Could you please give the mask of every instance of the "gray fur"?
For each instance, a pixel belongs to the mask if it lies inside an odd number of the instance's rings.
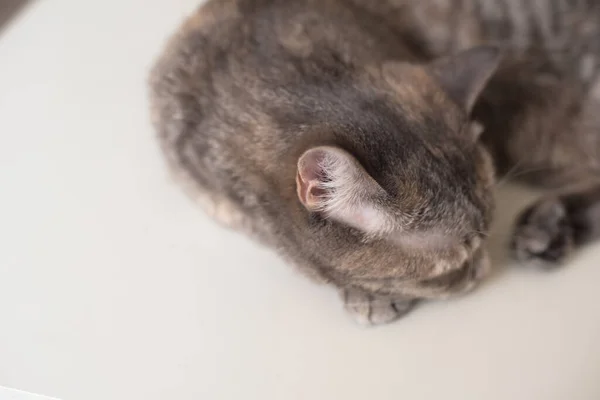
[[[211,0],[190,17],[172,38],[150,76],[153,119],[170,168],[207,212],[224,224],[257,238],[313,277],[340,288],[348,310],[364,323],[385,323],[404,315],[420,298],[443,298],[471,290],[490,267],[483,245],[493,209],[494,174],[490,152],[501,171],[516,170],[529,181],[558,186],[595,177],[600,159],[599,133],[600,19],[597,2],[546,0],[467,0],[455,1],[385,0]],[[558,196],[558,206],[547,207],[522,218],[513,244],[520,259],[542,258],[541,236],[524,233],[544,231],[542,236],[568,226],[569,243],[580,243],[569,216],[573,213]],[[557,219],[557,209],[565,209],[565,223],[548,223],[545,218]],[[577,214],[598,217],[593,204]],[[479,138],[479,123],[486,128]],[[585,232],[600,231],[591,225]]]

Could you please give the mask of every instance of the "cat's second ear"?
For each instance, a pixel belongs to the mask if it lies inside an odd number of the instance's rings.
[[[429,70],[436,79],[447,94],[464,110],[469,114],[474,104],[487,82],[496,70],[501,59],[501,53],[500,49],[494,46],[480,46],[459,53],[453,56],[438,59],[428,66]]]
[[[375,234],[383,231],[390,226],[391,221],[386,210],[384,200],[386,193],[373,178],[369,175],[355,158],[345,151],[336,147],[320,146],[307,151],[299,158],[296,180],[297,194],[300,201],[306,209],[312,212],[321,212],[327,217],[338,221],[371,234]]]

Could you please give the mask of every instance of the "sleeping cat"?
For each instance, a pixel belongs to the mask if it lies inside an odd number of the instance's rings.
[[[530,206],[518,219],[511,246],[518,261],[559,264],[575,246],[600,234],[600,186],[595,185],[600,159],[600,2],[549,0],[378,0],[210,0],[189,18],[168,44],[150,76],[153,119],[169,166],[195,199],[215,219],[260,240],[313,277],[340,288],[346,308],[360,322],[373,325],[393,321],[408,312],[418,299],[443,298],[469,291],[485,276],[490,264],[483,244],[491,222],[495,168],[543,185],[565,189]],[[576,184],[584,188],[566,189]]]

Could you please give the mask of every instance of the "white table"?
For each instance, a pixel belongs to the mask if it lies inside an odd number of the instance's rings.
[[[500,195],[500,211],[491,247],[501,271],[475,294],[456,301],[425,304],[402,321],[372,330],[358,327],[344,314],[333,290],[310,283],[267,250],[234,233],[219,228],[200,213],[168,178],[149,123],[145,82],[149,66],[170,32],[196,4],[196,0],[121,0],[89,1],[47,0],[34,3],[1,34],[0,45],[0,385],[69,400],[249,399],[272,400],[400,399],[595,400],[600,398],[600,246],[586,248],[568,267],[550,274],[512,266],[504,260],[503,243],[515,211],[532,198],[514,187]]]

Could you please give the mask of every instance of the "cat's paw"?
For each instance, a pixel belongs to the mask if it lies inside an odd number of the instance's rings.
[[[392,322],[400,318],[409,312],[414,306],[417,300],[413,299],[395,299],[387,297],[380,297],[371,295],[359,290],[351,289],[346,289],[342,291],[345,308],[357,323],[367,326],[371,326],[384,324]]]
[[[560,265],[570,254],[573,248],[573,229],[569,221],[567,212],[563,204],[557,199],[545,199],[527,208],[519,217],[516,224],[511,243],[511,249],[514,257],[520,262],[537,264],[549,268]]]

